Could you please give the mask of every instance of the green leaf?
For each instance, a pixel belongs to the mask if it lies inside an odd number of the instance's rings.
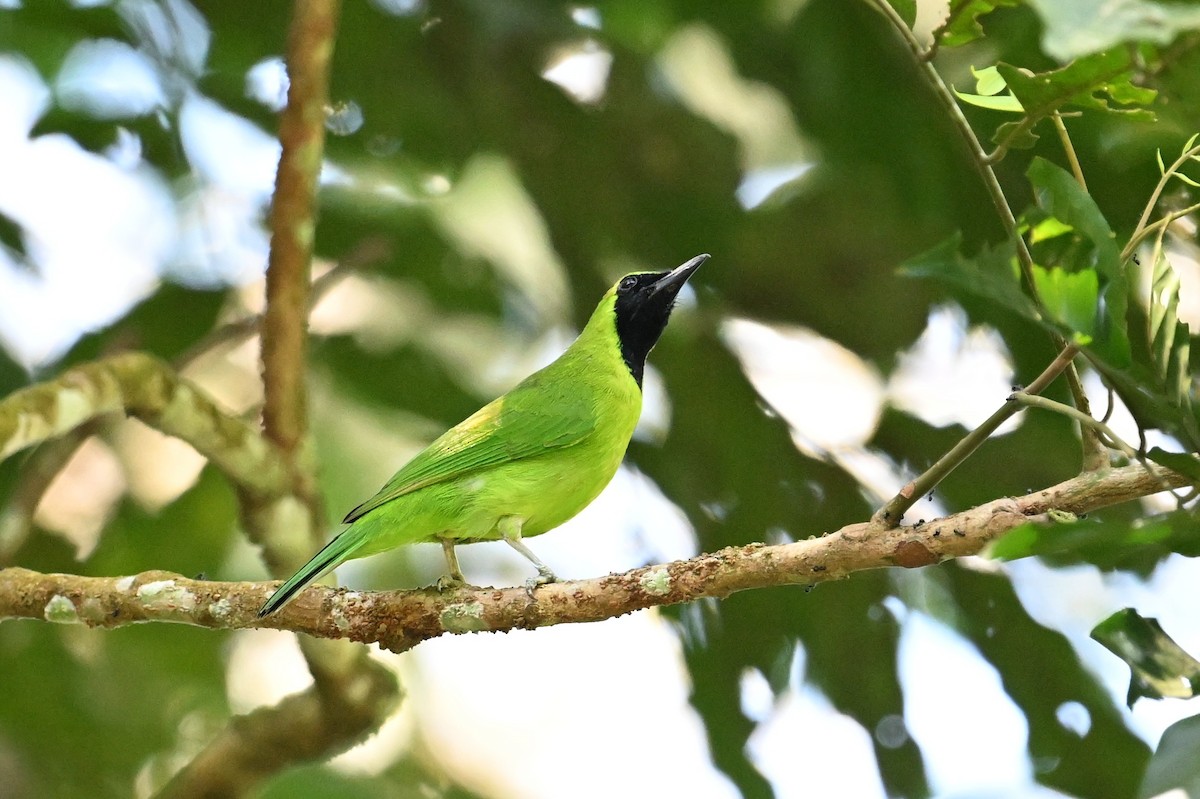
[[[1200,749],[1200,716],[1192,716],[1174,723],[1164,731],[1157,749],[1150,759],[1138,793],[1139,799],[1147,799],[1168,795],[1174,795],[1191,797],[1200,796],[1200,758],[1196,757]]]
[[[1034,304],[1022,291],[1015,270],[1013,245],[1007,243],[993,250],[984,249],[973,260],[960,253],[961,234],[957,233],[949,239],[934,248],[903,263],[897,272],[903,276],[936,279],[967,295],[980,297],[998,303],[1027,319],[1040,322],[1041,316]]]
[[[1070,272],[1061,268],[1045,268],[1035,265],[1033,269],[1034,281],[1043,305],[1049,316],[1077,333],[1077,341],[1083,344],[1090,343],[1094,335],[1098,306],[1099,289],[1097,272],[1090,269],[1078,272]]]
[[[1111,278],[1121,276],[1119,253],[1115,235],[1103,214],[1094,201],[1069,172],[1040,157],[1035,157],[1027,171],[1027,175],[1034,188],[1038,205],[1048,214],[1075,229],[1090,241],[1095,248],[1097,257],[1096,266],[1104,276]]]
[[[1029,232],[1030,243],[1035,244],[1053,239],[1070,233],[1074,231],[1073,227],[1054,217],[1047,218],[1033,225]]]
[[[1128,305],[1129,283],[1122,267],[1114,233],[1099,208],[1091,197],[1067,171],[1039,157],[1034,159],[1026,173],[1034,188],[1037,205],[1047,214],[1070,226],[1091,244],[1091,262],[1079,265],[1084,268],[1095,268],[1104,280],[1102,291],[1103,318],[1093,327],[1095,341],[1092,346],[1117,368],[1127,366],[1131,360],[1126,318]],[[1060,322],[1064,317],[1055,316]]]
[[[1158,447],[1154,447],[1147,454],[1147,458],[1191,479],[1200,485],[1200,462],[1195,455],[1165,451]]]
[[[1041,73],[1033,73],[1005,63],[998,64],[996,69],[1027,114],[1020,127],[1030,129],[1043,119],[1063,108],[1071,107],[1115,113],[1152,120],[1153,114],[1141,108],[1126,108],[1117,106],[1143,106],[1155,100],[1156,91],[1132,84],[1133,66],[1130,55],[1124,48],[1083,57],[1059,69]]]
[[[952,0],[949,6],[948,15],[942,27],[935,33],[941,46],[960,46],[983,37],[983,30],[978,19],[1000,7],[1017,5],[1017,0]]]
[[[1200,28],[1200,7],[1193,3],[1181,2],[1155,2],[1151,0],[1124,0],[1115,4],[1109,0],[1030,0],[1030,4],[1041,17],[1044,25],[1043,48],[1050,56],[1062,61],[1107,49],[1123,42],[1149,42],[1167,46],[1182,32]]]
[[[1056,565],[1091,564],[1105,570],[1121,569],[1146,574],[1162,559],[1173,553],[1179,553],[1191,557],[1200,556],[1200,523],[1190,511],[1182,510],[1144,519],[1131,520],[1120,516],[1101,519],[1091,517],[1055,524],[1028,523],[1014,529],[992,544],[987,551],[988,556],[999,560],[1010,561],[1033,556],[1041,557]]]
[[[1029,149],[1035,146],[1039,138],[1026,123],[1026,120],[1006,122],[998,127],[992,138],[993,144],[1003,144],[1010,149]]]
[[[1126,608],[1107,618],[1092,630],[1091,637],[1127,663],[1131,670],[1131,679],[1126,703],[1131,707],[1138,698],[1188,698],[1195,696],[1200,685],[1200,663],[1169,637],[1155,619],[1141,617],[1134,609]]]
[[[1142,298],[1131,296],[1136,289],[1128,289],[1132,300],[1127,306],[1131,359],[1120,364],[1101,348],[1095,352],[1100,357],[1093,361],[1121,396],[1141,427],[1162,429],[1177,438],[1193,451],[1200,448],[1200,437],[1192,401],[1192,377],[1190,365],[1191,336],[1188,326],[1178,320],[1179,282],[1168,261],[1159,253],[1150,276],[1151,288],[1148,308],[1144,307]],[[1142,281],[1130,278],[1130,286],[1142,285]]]
[[[976,80],[976,90],[979,94],[990,96],[998,94],[1008,86],[995,66],[988,67],[977,70],[972,66],[971,71]]]
[[[1011,94],[993,96],[987,95],[963,93],[953,89],[956,96],[961,100],[971,105],[991,110],[1018,113],[1023,113],[1024,110],[1019,100]]]
[[[1006,87],[1006,82],[994,66],[977,70],[971,66],[971,71],[976,80],[976,94],[964,93],[954,89],[954,93],[962,100],[969,104],[993,110],[1020,113],[1024,111],[1019,101],[1010,93],[999,95]]]
[[[917,12],[916,0],[887,0],[888,2],[899,15],[907,26],[911,29],[915,23]]]

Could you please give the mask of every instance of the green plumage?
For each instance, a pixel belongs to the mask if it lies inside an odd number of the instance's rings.
[[[579,337],[559,358],[442,435],[397,472],[376,495],[350,512],[344,520],[349,526],[276,591],[259,612],[262,616],[279,608],[304,587],[348,559],[379,553],[407,543],[442,541],[453,581],[461,580],[452,544],[505,539],[534,562],[543,582],[554,579],[552,573],[526,549],[519,539],[544,533],[574,516],[595,498],[615,475],[640,414],[642,362],[664,327],[678,289],[708,256],[699,256],[673,272],[628,275],[605,295]]]

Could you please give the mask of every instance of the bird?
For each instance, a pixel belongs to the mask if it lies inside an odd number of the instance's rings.
[[[605,294],[577,339],[556,359],[437,438],[397,472],[375,495],[349,512],[342,521],[347,526],[272,594],[259,611],[260,618],[279,610],[303,589],[347,560],[380,553],[414,542],[440,542],[448,571],[437,583],[444,590],[467,585],[455,552],[456,544],[502,539],[535,566],[538,575],[527,582],[529,590],[558,578],[523,541],[558,527],[591,503],[611,480],[622,461],[640,415],[645,360],[665,329],[680,289],[710,256],[702,253],[669,271],[624,274]]]

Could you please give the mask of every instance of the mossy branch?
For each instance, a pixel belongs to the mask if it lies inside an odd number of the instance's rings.
[[[107,628],[148,621],[168,621],[220,629],[266,627],[294,631],[317,637],[375,643],[399,653],[443,634],[535,628],[558,624],[600,621],[646,608],[687,602],[770,586],[811,585],[847,577],[857,572],[888,567],[918,567],[979,553],[993,540],[1022,523],[1048,523],[1051,509],[1079,514],[1190,483],[1185,477],[1157,466],[1134,465],[1085,474],[1018,498],[1004,498],[924,524],[889,528],[870,522],[852,524],[824,536],[781,545],[750,544],[692,558],[601,577],[551,584],[530,591],[524,588],[466,589],[444,592],[433,589],[363,592],[317,586],[308,588],[280,612],[260,620],[256,611],[278,583],[199,581],[163,572],[148,572],[132,577],[90,577],[40,573],[18,568],[0,570],[0,618],[38,619]]]
[[[255,496],[272,496],[286,492],[291,480],[277,451],[249,424],[223,411],[204,391],[178,376],[168,364],[146,353],[124,353],[68,369],[56,378],[22,389],[0,400],[0,459],[31,446],[65,435],[87,422],[109,414],[122,413],[137,418],[164,433],[183,439],[219,467],[242,491]]]

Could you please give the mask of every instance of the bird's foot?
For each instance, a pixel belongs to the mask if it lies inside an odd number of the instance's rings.
[[[526,592],[532,597],[534,589],[542,585],[557,582],[559,578],[547,567],[541,567],[536,577],[532,577],[525,581]]]
[[[477,590],[478,587],[468,583],[462,574],[444,574],[436,580],[435,587],[439,592],[443,592],[464,589]]]

